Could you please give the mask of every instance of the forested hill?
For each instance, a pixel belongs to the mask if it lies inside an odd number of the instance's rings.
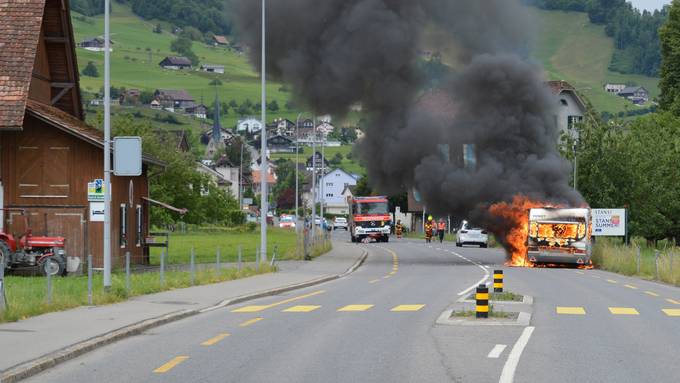
[[[659,75],[661,59],[658,30],[667,18],[667,10],[651,12],[634,9],[630,3],[625,0],[522,0],[526,3],[542,9],[587,12],[590,21],[595,24],[604,25],[606,34],[614,40],[616,49],[608,69],[616,72],[628,74],[641,74],[655,77]]]
[[[134,13],[148,20],[155,19],[165,21],[182,28],[193,27],[205,34],[209,33],[227,35],[231,34],[231,26],[228,8],[229,0],[113,0],[119,3],[130,5]],[[104,7],[104,0],[71,0],[72,9],[77,12],[89,16],[97,15],[103,13]]]

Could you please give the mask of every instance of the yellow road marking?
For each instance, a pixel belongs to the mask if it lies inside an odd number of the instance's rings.
[[[260,317],[256,317],[258,318],[251,319],[241,323],[241,324],[238,325],[241,327],[246,327],[258,322],[264,319],[265,318]]]
[[[418,311],[424,307],[426,305],[422,304],[414,304],[410,305],[399,305],[391,309],[390,311],[395,312],[411,312]]]
[[[238,309],[232,310],[232,312],[237,313],[249,313],[258,312],[274,307],[282,305],[299,300],[325,293],[325,290],[320,290],[311,293],[291,298],[281,301],[273,303],[268,305],[246,306]]]
[[[556,312],[557,314],[570,315],[585,315],[586,313],[584,308],[582,307],[562,307],[558,306],[557,308],[556,306]]]
[[[577,274],[584,275],[585,273],[580,271],[576,271]]]
[[[631,289],[637,290],[638,288],[638,287],[631,285],[625,284],[624,287]]]
[[[388,279],[392,276],[388,275],[386,276],[384,276],[383,279]]]
[[[218,343],[218,342],[231,335],[227,333],[222,333],[200,344],[203,346],[211,346]]]
[[[680,305],[680,302],[673,299],[666,299],[667,302],[668,300],[668,302],[673,304]]]
[[[376,279],[369,281],[370,284],[372,284],[380,281],[380,279]]]
[[[590,275],[594,278],[600,279],[602,277],[595,275]]]
[[[609,279],[607,279],[607,282],[615,284],[618,283],[617,281]]]
[[[297,305],[299,306],[294,306],[281,311],[285,312],[310,312],[318,309],[322,306],[314,305]]]
[[[360,304],[358,305],[348,305],[341,308],[336,311],[341,312],[352,312],[365,311],[375,306],[371,304]]]
[[[660,295],[656,293],[651,291],[645,291],[645,294],[655,297],[657,297]]]
[[[261,305],[256,305],[254,306],[245,306],[231,311],[234,313],[253,313],[262,311],[268,308],[267,306]]]
[[[670,316],[675,317],[680,317],[680,309],[664,309],[662,310],[666,315]]]
[[[179,356],[174,358],[170,361],[163,365],[153,371],[155,373],[165,373],[169,371],[181,363],[189,359],[189,357],[187,356]]]
[[[390,275],[395,275],[396,273],[396,271],[393,271],[388,274]]]
[[[618,307],[609,307],[609,312],[610,310],[611,314],[618,315],[639,315],[639,313],[636,309],[632,308]]]

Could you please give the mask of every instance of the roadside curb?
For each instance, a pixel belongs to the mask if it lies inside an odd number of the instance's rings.
[[[346,271],[340,274],[330,275],[304,282],[236,297],[202,309],[183,310],[148,319],[123,327],[66,347],[33,360],[16,365],[0,372],[0,383],[12,383],[28,378],[57,365],[109,344],[141,333],[150,329],[193,316],[243,302],[270,296],[317,285],[342,278],[356,271],[365,261],[369,252],[363,248],[362,254]]]

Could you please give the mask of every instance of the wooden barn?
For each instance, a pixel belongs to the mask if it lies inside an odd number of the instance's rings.
[[[103,133],[85,123],[79,87],[78,69],[68,0],[0,0],[0,207],[27,209],[33,232],[38,235],[56,235],[65,237],[69,272],[78,272],[88,253],[94,255],[94,267],[101,267],[103,248],[103,223],[98,212],[104,204],[96,201],[98,195],[88,194],[88,184],[103,178]],[[144,247],[144,239],[148,232],[148,187],[147,172],[150,165],[161,165],[156,161],[145,157],[142,176],[136,177],[112,177],[112,255],[114,264],[121,265],[126,251],[132,252],[134,263],[148,263],[148,252]],[[24,222],[16,217],[17,211],[1,211],[0,224],[4,230],[17,234],[24,232]]]

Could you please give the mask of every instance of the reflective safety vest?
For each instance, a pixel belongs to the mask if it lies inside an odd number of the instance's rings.
[[[444,222],[440,222],[438,226],[438,230],[445,230],[446,228],[446,223]]]

